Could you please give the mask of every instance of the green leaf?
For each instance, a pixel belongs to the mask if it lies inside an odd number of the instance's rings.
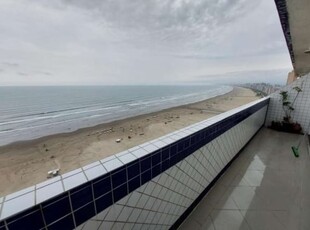
[[[299,92],[302,92],[301,88],[300,88],[297,86],[292,89],[296,90],[299,94]]]

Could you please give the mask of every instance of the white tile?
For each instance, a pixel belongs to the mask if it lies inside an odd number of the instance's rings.
[[[167,138],[160,139],[167,144],[170,144],[175,142],[175,140],[169,137],[165,137]]]
[[[85,224],[83,228],[80,229],[83,230],[81,229],[86,230],[95,230],[93,229],[97,230],[99,227],[101,223],[102,222],[92,220],[88,220]],[[75,230],[77,230],[76,228]]]
[[[103,164],[103,165],[106,169],[108,172],[120,167],[124,165],[123,164],[119,159],[115,158],[111,160],[104,163]]]
[[[141,212],[141,210],[139,209],[133,209],[133,210],[128,220],[128,222],[136,222]]]
[[[65,191],[67,191],[73,188],[86,182],[87,182],[87,180],[83,172],[76,174],[72,176],[68,177],[64,179],[63,180],[64,185],[65,187]]]
[[[100,176],[108,172],[107,171],[101,164],[94,167],[90,168],[89,169],[84,171],[88,180],[91,180]]]
[[[156,141],[151,142],[152,144],[159,148],[161,148],[165,146],[166,146],[168,145],[164,142],[160,140],[156,140]]]
[[[118,205],[113,205],[108,213],[105,218],[105,221],[115,221],[121,212],[124,206]]]
[[[146,188],[144,192],[146,194],[151,195],[156,185],[154,182],[150,181],[149,183],[148,181]]]
[[[138,158],[140,158],[150,153],[143,148],[140,148],[139,146],[139,148],[132,151],[131,152],[132,154]]]
[[[107,214],[110,210],[112,206],[109,206],[109,207],[97,214],[94,218],[94,219],[103,221]]]
[[[128,150],[124,150],[126,151],[123,151],[117,154],[114,155],[117,157],[119,157],[127,154],[130,153]]]
[[[132,223],[125,223],[125,224],[122,230],[133,230],[134,224]]]
[[[193,133],[189,130],[187,129],[183,129],[185,130],[182,130],[182,132],[188,135],[191,135]]]
[[[141,194],[137,192],[133,192],[130,197],[127,203],[128,206],[136,207],[138,202],[139,202],[139,200],[141,196]]]
[[[189,135],[187,133],[183,132],[179,132],[178,135],[182,138],[187,137]]]
[[[98,165],[100,165],[100,161],[95,161],[97,162],[94,162],[83,167],[83,170],[86,170],[90,168],[94,167]]]
[[[36,202],[37,204],[49,199],[65,191],[64,190],[61,180],[57,182],[53,183],[36,190]]]
[[[145,210],[143,210],[140,214],[139,218],[138,218],[137,222],[144,223],[145,223],[145,221],[149,213],[149,211]]]
[[[71,171],[62,175],[62,178],[67,178],[68,177],[76,174],[82,172],[82,170],[83,169],[79,168],[78,169]]]
[[[126,164],[135,160],[136,158],[137,160],[137,157],[130,153],[128,153],[128,154],[120,156],[121,157],[117,157],[121,160],[122,163]]]
[[[131,195],[132,194],[128,194],[128,195],[121,199],[122,200],[117,201],[116,205],[117,204],[122,205],[126,205]]]
[[[151,210],[153,206],[156,201],[156,199],[152,197],[149,197],[149,199],[146,204],[144,208],[147,209]]]
[[[175,141],[177,141],[181,139],[181,137],[179,135],[176,134],[172,135],[169,137]]]
[[[139,201],[138,202],[136,206],[137,207],[141,208],[142,209],[143,209],[147,202],[149,198],[150,197],[144,194],[142,194]]]
[[[33,190],[32,192],[24,194],[24,195],[16,197],[16,198],[9,200],[3,203],[3,205],[0,219],[4,219],[8,217],[18,213],[31,207],[35,205],[35,201],[34,197],[35,197]]]
[[[154,188],[153,192],[152,190],[152,195],[156,197],[159,197],[160,192],[162,188],[160,185],[156,185]]]
[[[129,217],[131,214],[133,210],[133,208],[129,207],[124,207],[122,211],[119,216],[118,215],[117,221],[124,222],[126,222]]]
[[[125,224],[123,223],[115,222],[112,228],[112,230],[122,230]]]
[[[12,193],[8,195],[5,197],[5,201],[15,198],[24,194],[28,193],[32,191],[34,191],[35,187],[36,186],[33,186],[26,188],[14,193]]]
[[[152,144],[148,145],[143,147],[143,148],[150,153],[155,151],[159,149],[159,148]]]
[[[57,177],[54,177],[43,182],[36,185],[36,189],[43,187],[58,181],[62,179],[61,178],[60,176],[55,176]]]
[[[114,222],[103,221],[99,229],[100,230],[111,230],[114,224]]]
[[[107,162],[116,158],[114,155],[111,155],[111,156],[101,159],[100,162],[103,163]]]

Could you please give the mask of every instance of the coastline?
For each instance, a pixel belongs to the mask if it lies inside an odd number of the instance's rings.
[[[61,174],[109,156],[154,139],[197,122],[204,120],[221,113],[258,99],[253,91],[245,88],[234,87],[231,92],[198,102],[166,109],[159,111],[97,125],[92,127],[82,128],[69,133],[56,134],[32,140],[16,142],[0,147],[0,197],[7,194],[46,180],[47,172],[56,168],[61,168]],[[122,139],[120,143],[116,143],[116,139]]]

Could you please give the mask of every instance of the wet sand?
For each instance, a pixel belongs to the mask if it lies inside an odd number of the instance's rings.
[[[64,173],[114,154],[164,135],[192,124],[206,119],[221,113],[258,99],[255,93],[248,89],[235,87],[233,91],[227,94],[203,101],[191,104],[168,109],[148,114],[100,125],[93,127],[81,129],[70,133],[53,135],[34,140],[15,143],[5,146],[0,147],[0,197],[43,181],[47,179],[47,172],[53,169],[60,168],[60,173]],[[121,139],[121,143],[116,143],[116,139]]]

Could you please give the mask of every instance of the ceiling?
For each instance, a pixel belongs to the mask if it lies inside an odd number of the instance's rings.
[[[275,0],[276,5],[278,10],[283,30],[291,57],[294,68],[297,75],[303,75],[310,72],[310,54],[305,53],[306,50],[310,49],[310,0]]]

